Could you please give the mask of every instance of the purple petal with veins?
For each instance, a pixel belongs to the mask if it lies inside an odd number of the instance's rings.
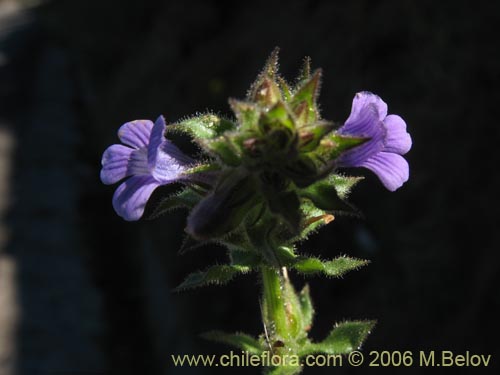
[[[360,92],[354,97],[351,113],[342,127],[338,130],[338,134],[370,138],[370,140],[355,148],[348,150],[337,159],[339,167],[365,167],[374,172],[388,190],[394,191],[407,181],[409,176],[409,167],[407,162],[402,156],[410,150],[412,143],[410,135],[406,132],[406,124],[400,116],[394,115],[387,115],[387,104],[378,96],[369,92]]]

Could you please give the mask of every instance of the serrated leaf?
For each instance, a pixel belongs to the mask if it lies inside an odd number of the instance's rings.
[[[188,187],[179,192],[172,195],[162,200],[148,219],[153,219],[158,217],[165,213],[178,208],[185,208],[192,209],[204,197],[192,189]]]
[[[259,355],[265,350],[262,346],[258,340],[247,334],[241,333],[230,334],[220,331],[212,331],[201,334],[201,337],[208,340],[226,344],[233,346],[251,354]]]
[[[318,229],[334,220],[334,215],[328,214],[324,211],[317,208],[311,201],[307,200],[301,200],[301,209],[303,214],[303,218],[301,224],[301,231],[297,238],[294,238],[292,242],[305,239],[310,234]]]
[[[315,274],[322,273],[328,276],[335,277],[340,277],[349,271],[356,270],[363,266],[367,265],[369,261],[360,259],[352,258],[345,256],[340,256],[332,260],[326,261],[313,257],[304,257],[298,258],[292,266],[298,272],[306,274]]]
[[[230,131],[235,129],[236,125],[230,121],[219,117],[213,114],[203,114],[205,115],[196,116],[185,120],[178,123],[167,126],[166,132],[178,132],[187,134],[198,139],[212,139],[221,135],[226,131]]]
[[[334,185],[338,195],[342,199],[346,199],[350,193],[352,189],[356,184],[365,178],[361,176],[346,176],[338,174],[331,174],[328,178]]]
[[[336,325],[326,339],[319,343],[310,344],[308,347],[304,348],[304,354],[318,353],[333,354],[346,354],[359,349],[375,325],[376,321],[348,321]]]
[[[257,253],[253,251],[247,251],[236,249],[230,249],[229,253],[232,265],[242,266],[247,267],[254,268],[258,267],[261,263],[261,256]]]
[[[221,285],[226,284],[238,274],[243,274],[251,271],[250,267],[231,265],[217,265],[209,268],[205,271],[202,271],[189,274],[187,278],[174,290],[177,291],[190,289],[212,284]]]

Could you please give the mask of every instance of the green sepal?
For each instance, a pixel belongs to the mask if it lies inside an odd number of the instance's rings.
[[[188,176],[200,173],[204,173],[217,171],[220,170],[220,166],[216,164],[212,163],[209,163],[205,164],[201,163],[201,164],[196,165],[186,169],[182,173],[183,176]]]
[[[288,130],[292,133],[295,131],[295,126],[293,118],[289,110],[284,102],[280,101],[273,106],[269,111],[264,114],[259,122],[259,128],[263,134],[268,134],[272,130],[279,128],[284,128]]]
[[[200,202],[203,198],[203,196],[191,188],[187,187],[177,193],[175,193],[168,197],[163,199],[155,209],[149,218],[150,219],[154,219],[172,210],[180,208],[184,208],[191,209]]]
[[[222,285],[227,283],[237,275],[247,273],[251,271],[249,267],[233,265],[218,265],[207,268],[209,269],[189,274],[187,277],[179,286],[174,289],[178,291],[195,288],[207,285]]]
[[[283,97],[283,99],[287,102],[291,100],[292,95],[290,86],[288,84],[282,77],[278,76],[277,77],[277,81],[278,85],[281,90]]]
[[[198,142],[203,149],[208,153],[216,157],[223,163],[229,166],[235,167],[241,164],[241,154],[237,146],[233,142],[230,136],[226,134],[213,139],[201,140]]]
[[[241,131],[251,131],[256,129],[261,113],[259,108],[257,107],[255,103],[237,100],[235,99],[229,99],[229,103],[231,108],[235,114]]]
[[[318,180],[319,176],[318,174],[319,172],[318,167],[314,161],[309,155],[305,154],[300,154],[298,158],[292,161],[287,165],[283,171],[283,173],[289,177],[298,187],[304,187],[308,186]]]
[[[342,323],[337,324],[327,337],[326,339],[319,343],[312,343],[302,348],[301,356],[314,353],[335,354],[346,354],[359,349],[375,325],[377,321],[347,321]]]
[[[255,87],[253,95],[252,100],[267,108],[271,107],[273,105],[282,99],[280,90],[278,86],[275,81],[271,79],[266,77],[261,81],[259,85]]]
[[[173,133],[178,132],[190,135],[191,136],[196,139],[213,139],[223,134],[224,132],[233,130],[237,127],[233,122],[219,117],[213,114],[203,114],[205,115],[196,116],[182,121],[178,123],[167,126],[166,131],[168,133]]]
[[[328,178],[317,182],[305,188],[299,190],[298,192],[300,196],[311,200],[315,206],[322,210],[342,214],[356,215],[360,213],[351,205],[342,199],[341,198],[335,185],[336,182],[343,182],[338,178],[329,176]],[[345,182],[342,186],[342,195],[345,196],[347,186]]]
[[[297,79],[297,82],[303,82],[309,79],[310,79],[311,73],[311,58],[308,56],[306,56],[303,61],[302,67],[301,67],[299,75]]]
[[[276,46],[268,58],[263,69],[258,76],[256,80],[252,85],[247,95],[248,100],[252,101],[256,99],[258,90],[264,80],[269,79],[273,81],[277,75],[278,70],[279,48]]]
[[[322,139],[315,151],[316,154],[328,160],[335,160],[344,152],[361,145],[369,140],[371,138],[361,137],[355,137],[351,136],[341,135],[337,133],[330,133]]]
[[[258,339],[256,339],[249,335],[248,334],[240,333],[231,334],[220,331],[211,331],[202,334],[201,337],[208,340],[221,343],[227,344],[233,346],[251,354],[259,355],[265,350],[262,346]]]
[[[333,123],[326,121],[320,121],[308,126],[302,127],[299,132],[299,152],[309,152],[314,150],[318,146],[325,135],[329,133],[333,130],[335,126]]]
[[[307,116],[308,122],[313,122],[319,120],[319,112],[317,107],[316,102],[319,92],[321,76],[321,70],[317,69],[310,78],[302,82],[295,93],[290,101],[293,109],[299,106],[302,102],[306,102],[308,111]]]
[[[345,256],[340,256],[332,260],[326,261],[313,257],[298,257],[291,267],[301,273],[309,275],[321,273],[331,277],[340,277],[350,271],[358,269],[370,263],[369,261],[360,259],[352,258]]]

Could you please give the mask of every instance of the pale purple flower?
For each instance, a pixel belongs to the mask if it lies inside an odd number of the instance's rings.
[[[388,190],[394,191],[409,179],[409,167],[407,162],[402,156],[410,150],[412,143],[411,136],[407,133],[405,121],[397,115],[387,115],[387,104],[378,96],[369,92],[360,92],[354,97],[350,116],[338,131],[341,135],[345,135],[370,138],[367,142],[342,154],[338,160],[338,166],[343,167],[364,167],[375,173]]]
[[[194,160],[183,154],[177,147],[164,137],[166,126],[164,118],[160,115],[154,124],[149,120],[137,120],[128,122],[121,126],[118,132],[118,137],[126,145],[114,144],[106,149],[102,158],[102,168],[100,174],[101,181],[105,184],[113,184],[128,177],[116,190],[113,197],[113,206],[118,215],[128,221],[138,220],[143,214],[147,202],[153,192],[157,187],[185,179],[183,173]]]

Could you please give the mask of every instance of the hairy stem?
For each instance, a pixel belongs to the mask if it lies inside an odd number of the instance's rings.
[[[283,274],[275,269],[264,266],[261,267],[263,291],[263,320],[265,325],[272,335],[274,339],[286,339],[288,335],[288,324],[283,291]]]

